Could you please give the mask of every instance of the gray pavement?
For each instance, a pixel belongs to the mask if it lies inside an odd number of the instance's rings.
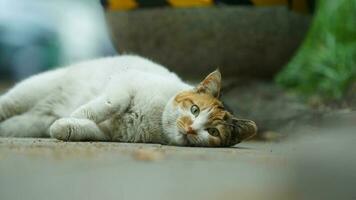
[[[154,199],[208,199],[271,199],[275,200],[294,199],[356,199],[356,193],[354,187],[356,183],[356,161],[355,157],[356,147],[355,125],[347,127],[334,120],[338,124],[342,127],[329,124],[323,128],[305,126],[292,136],[272,142],[265,142],[249,141],[230,148],[202,148],[165,146],[154,144],[140,144],[89,142],[63,142],[52,139],[8,138],[0,138],[0,200],[10,200],[33,199],[37,200],[58,199]]]
[[[152,144],[101,143],[97,142],[70,143],[49,139],[29,139],[0,138],[0,199],[150,199],[238,199],[259,199],[263,197],[270,199],[282,199],[289,194],[289,177],[293,174],[290,170],[288,160],[278,149],[274,143],[247,142],[232,148],[197,148],[165,146]]]

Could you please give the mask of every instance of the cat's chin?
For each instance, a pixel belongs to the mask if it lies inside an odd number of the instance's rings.
[[[171,138],[169,140],[169,144],[179,146],[188,146],[189,144],[189,142],[185,136],[179,133],[177,134],[171,134],[167,137]]]
[[[173,124],[171,124],[163,128],[165,136],[166,139],[168,144],[173,145],[180,146],[184,146],[188,145],[189,142],[186,136],[178,131],[177,130],[175,123]]]

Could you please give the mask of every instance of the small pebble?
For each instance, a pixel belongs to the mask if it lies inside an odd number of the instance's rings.
[[[145,161],[155,161],[163,159],[164,157],[163,153],[157,151],[145,149],[139,149],[134,152],[134,155],[133,155],[136,160]]]

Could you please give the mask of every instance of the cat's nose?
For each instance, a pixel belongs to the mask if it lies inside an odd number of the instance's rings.
[[[187,131],[186,132],[187,134],[196,135],[197,135],[196,131],[191,127],[188,127]]]

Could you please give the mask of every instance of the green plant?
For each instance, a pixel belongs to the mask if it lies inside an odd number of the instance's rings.
[[[356,74],[356,0],[340,0],[336,1],[326,0],[320,0],[317,5],[317,12],[310,30],[305,40],[300,49],[288,65],[277,75],[276,79],[277,83],[287,88],[290,88],[306,96],[318,95],[326,99],[337,99],[341,98],[348,87],[355,80]]]

